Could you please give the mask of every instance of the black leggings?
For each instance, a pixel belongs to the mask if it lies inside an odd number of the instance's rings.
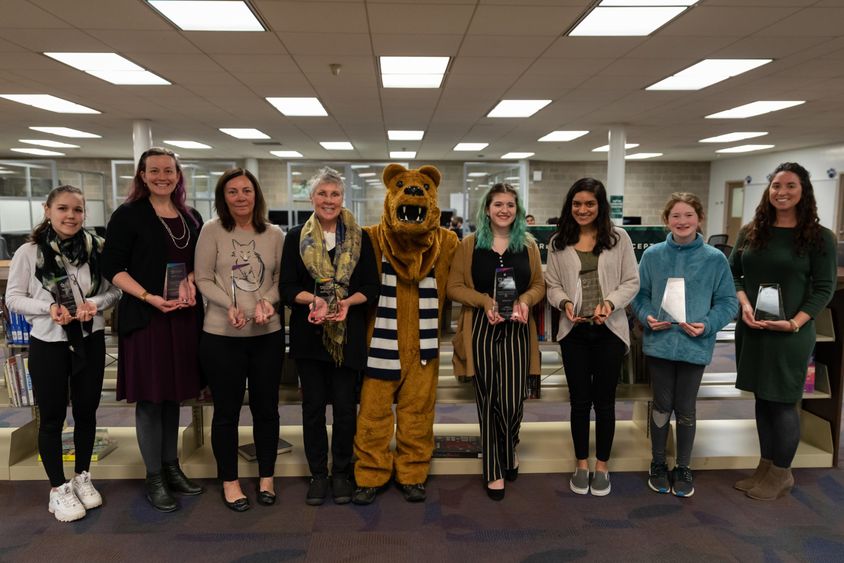
[[[74,374],[71,369],[71,353],[68,342],[46,342],[31,336],[28,362],[34,395],[40,411],[40,423],[38,431],[38,449],[46,472],[52,487],[58,487],[65,483],[62,451],[61,434],[67,412],[68,396],[70,396],[74,424],[75,472],[89,471],[96,429],[96,415],[102,390],[105,355],[104,331],[97,331],[83,339],[86,360],[82,369]]]
[[[674,361],[648,356],[647,361],[652,384],[653,396],[653,408],[650,424],[653,462],[665,463],[665,449],[670,430],[669,420],[673,411],[676,419],[676,438],[677,446],[676,465],[689,467],[696,430],[696,400],[705,366],[681,361]]]
[[[755,407],[757,429],[760,445],[761,457],[772,461],[775,466],[782,468],[790,468],[800,441],[800,421],[796,404],[764,400],[757,397]]]

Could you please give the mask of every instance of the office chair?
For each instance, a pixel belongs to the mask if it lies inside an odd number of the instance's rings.
[[[726,244],[714,244],[713,246],[717,249],[721,251],[728,259],[733,249],[733,246]]]
[[[716,235],[712,235],[708,238],[707,243],[713,246],[722,245],[727,244],[728,240],[728,234],[718,234]]]

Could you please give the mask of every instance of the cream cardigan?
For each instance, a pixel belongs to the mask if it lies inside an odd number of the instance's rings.
[[[610,330],[624,342],[628,349],[630,344],[629,329],[625,309],[639,291],[639,279],[638,268],[630,236],[622,229],[614,226],[614,231],[619,237],[617,244],[612,248],[601,252],[598,259],[598,275],[603,299],[612,302],[614,310],[605,323]],[[553,237],[548,245],[548,255],[545,276],[548,303],[552,306],[559,309],[562,302],[568,300],[578,305],[577,285],[581,263],[574,246],[568,246],[561,250],[553,249]],[[571,331],[574,325],[562,311],[556,340],[560,341]]]

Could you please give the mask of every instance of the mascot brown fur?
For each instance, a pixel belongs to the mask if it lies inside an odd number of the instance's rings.
[[[356,456],[355,477],[359,488],[354,499],[356,503],[365,504],[374,500],[376,490],[387,483],[393,472],[408,501],[425,500],[424,483],[427,479],[433,448],[433,426],[439,363],[439,358],[423,359],[420,340],[420,282],[427,279],[433,267],[436,284],[436,305],[437,319],[441,317],[450,265],[458,243],[456,234],[440,226],[440,211],[437,204],[437,193],[441,178],[439,170],[431,165],[409,170],[398,164],[390,164],[383,170],[382,179],[387,190],[380,224],[366,228],[373,245],[380,275],[385,259],[395,272],[396,336],[400,369],[387,376],[368,368],[363,382],[354,448]],[[394,426],[392,403],[396,404],[396,451],[390,449]],[[369,343],[372,339],[375,322],[374,317],[369,324]],[[370,348],[370,368],[375,352]]]

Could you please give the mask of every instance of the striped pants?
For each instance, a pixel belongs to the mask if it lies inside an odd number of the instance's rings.
[[[529,367],[529,340],[528,325],[510,321],[490,326],[482,309],[475,309],[472,326],[472,340],[475,375],[474,380],[483,451],[483,478],[488,482],[503,478],[504,469],[514,468],[515,460],[515,449],[519,442],[519,430],[523,415],[523,406],[526,393],[526,378]]]

